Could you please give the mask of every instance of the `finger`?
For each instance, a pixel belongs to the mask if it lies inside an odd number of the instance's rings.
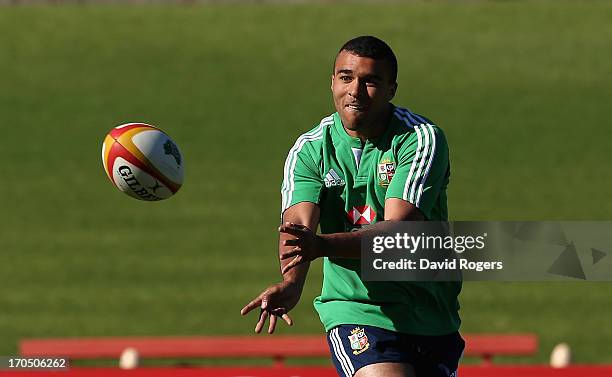
[[[299,254],[302,250],[300,247],[296,247],[291,250],[287,252],[282,253],[280,257],[280,260],[284,260],[295,256]]]
[[[281,273],[284,274],[296,266],[301,263],[302,257],[301,255],[297,255],[282,269]]]
[[[298,255],[282,269],[282,274],[284,274],[291,269],[300,264],[303,262],[303,258],[302,255]]]
[[[303,237],[307,234],[307,231],[293,227],[284,226],[280,226],[279,228],[279,232],[289,234],[298,237],[298,238]]]
[[[270,318],[269,324],[268,333],[271,334],[274,332],[277,320],[277,316],[275,315],[271,315]]]
[[[241,315],[245,315],[255,308],[260,306],[261,302],[261,300],[259,297],[255,299],[251,301],[251,302],[241,309]]]
[[[292,227],[303,230],[308,230],[309,228],[302,224],[295,223],[289,222],[285,222],[285,225],[291,227]]]
[[[300,243],[300,239],[298,238],[294,239],[290,239],[286,240],[283,241],[283,246],[296,246]]]
[[[260,314],[260,316],[259,320],[256,325],[255,330],[256,333],[260,333],[262,329],[265,324],[266,318],[268,317],[268,313],[266,310],[262,310]]]
[[[282,315],[282,319],[290,326],[294,325],[293,324],[293,322],[289,315],[285,313],[285,314]]]

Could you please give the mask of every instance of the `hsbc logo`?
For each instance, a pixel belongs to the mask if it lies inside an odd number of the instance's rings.
[[[355,225],[366,225],[370,224],[376,217],[376,213],[371,207],[366,205],[367,206],[358,206],[354,207],[347,212],[347,216],[350,222]]]

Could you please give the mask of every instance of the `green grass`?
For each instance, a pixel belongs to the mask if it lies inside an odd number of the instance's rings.
[[[416,3],[405,5],[217,5],[192,7],[76,6],[0,7],[0,107],[2,134],[0,145],[1,198],[0,246],[0,354],[14,354],[19,338],[55,336],[241,334],[251,333],[255,318],[240,318],[238,310],[267,284],[278,280],[276,246],[280,183],[285,154],[295,138],[333,110],[329,89],[329,75],[334,54],[345,40],[359,34],[376,34],[391,43],[400,61],[399,90],[395,102],[431,117],[445,129],[450,143],[453,172],[448,201],[453,220],[607,220],[612,212],[609,146],[609,100],[612,96],[612,4],[601,2],[506,2]],[[573,347],[577,362],[612,362],[609,347],[612,331],[604,322],[612,312],[609,283],[466,283],[461,298],[465,332],[535,332],[541,337],[541,352],[528,362],[545,362],[553,344],[565,340]],[[161,203],[141,203],[115,191],[104,175],[99,157],[102,138],[112,126],[130,121],[145,121],[162,127],[178,142],[187,160],[186,184],[175,198]],[[320,289],[321,265],[313,265],[301,304],[294,311],[296,326],[280,333],[319,333],[323,331],[310,302]]]

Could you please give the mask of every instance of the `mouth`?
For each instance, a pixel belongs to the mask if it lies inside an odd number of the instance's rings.
[[[350,111],[355,112],[363,112],[367,109],[366,108],[364,105],[358,104],[352,103],[354,104],[349,104],[345,105],[345,108]]]

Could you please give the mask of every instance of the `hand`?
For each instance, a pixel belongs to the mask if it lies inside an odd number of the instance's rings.
[[[281,253],[280,258],[282,260],[294,257],[291,261],[282,268],[282,274],[284,274],[291,269],[300,264],[311,261],[323,255],[323,239],[307,227],[303,225],[287,222],[279,227],[279,232],[289,234],[294,236],[297,238],[283,241],[283,246],[295,246],[295,247],[287,251]]]
[[[281,317],[290,327],[294,323],[287,313],[298,303],[301,293],[301,289],[294,283],[284,281],[270,286],[241,310],[241,315],[245,315],[255,308],[260,307],[261,309],[258,322],[255,327],[255,332],[260,333],[265,324],[267,318],[270,317],[268,333],[272,334],[276,328],[277,317]]]

